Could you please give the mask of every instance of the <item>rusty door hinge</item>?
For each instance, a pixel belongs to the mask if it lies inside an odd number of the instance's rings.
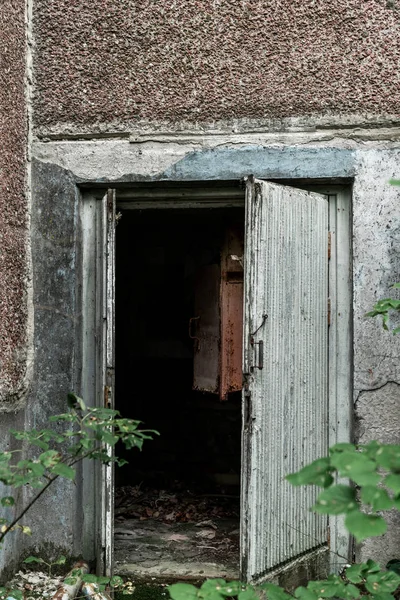
[[[331,258],[331,232],[328,232],[328,260],[332,259]]]
[[[104,407],[107,408],[111,408],[111,388],[108,386],[104,386]]]
[[[328,306],[327,315],[328,327],[331,323],[331,300],[332,299],[328,298]]]

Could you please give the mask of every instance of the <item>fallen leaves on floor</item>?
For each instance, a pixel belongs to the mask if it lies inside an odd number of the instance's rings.
[[[125,486],[117,488],[115,500],[115,515],[119,522],[125,518],[136,518],[142,520],[152,519],[168,523],[183,523],[188,522],[195,523],[200,527],[209,527],[216,529],[215,521],[222,518],[239,518],[239,496],[230,496],[223,494],[198,495],[188,490],[171,491],[149,488],[143,488],[139,486]]]

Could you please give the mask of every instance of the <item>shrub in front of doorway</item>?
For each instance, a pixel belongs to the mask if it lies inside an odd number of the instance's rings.
[[[26,485],[37,491],[26,504],[16,510],[17,505],[12,492],[0,498],[0,504],[5,514],[9,515],[11,510],[15,513],[10,517],[0,516],[0,548],[5,537],[13,531],[20,530],[23,534],[31,535],[31,527],[20,522],[29,510],[58,478],[62,478],[73,481],[76,475],[76,466],[84,459],[95,460],[107,465],[113,462],[120,466],[128,462],[115,456],[111,450],[118,442],[122,442],[127,449],[142,448],[144,441],[152,438],[156,431],[140,429],[140,421],[122,418],[117,410],[86,406],[83,400],[73,393],[67,396],[68,412],[48,418],[54,427],[40,430],[20,431],[11,431],[12,435],[21,443],[21,447],[12,451],[0,452],[0,482],[11,491]],[[14,597],[11,592],[0,587],[0,598],[7,592],[10,597],[20,598],[19,592]]]
[[[315,485],[323,488],[311,510],[328,515],[345,514],[345,526],[358,542],[370,537],[382,535],[387,530],[387,524],[381,512],[392,508],[400,510],[400,445],[390,445],[373,442],[366,445],[338,444],[331,448],[329,457],[318,459],[298,472],[286,477],[292,485]],[[223,600],[228,597],[240,600],[259,600],[261,591],[269,600],[318,600],[322,598],[338,598],[350,600],[362,597],[377,600],[395,600],[394,594],[400,585],[400,561],[393,558],[383,570],[378,564],[372,560],[346,567],[342,577],[333,573],[326,580],[308,582],[307,587],[300,586],[295,590],[293,595],[276,585],[269,583],[258,585],[243,585],[239,582],[227,582],[222,579],[207,580],[200,588],[184,583],[172,584],[169,589],[172,600]],[[349,485],[335,483],[337,477],[350,479]]]

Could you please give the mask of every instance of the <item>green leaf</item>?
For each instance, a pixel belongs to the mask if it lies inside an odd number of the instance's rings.
[[[337,452],[349,451],[350,452],[357,452],[357,446],[353,444],[349,443],[343,443],[345,442],[341,443],[338,443],[331,447],[329,449],[330,454]]]
[[[394,186],[400,186],[400,180],[394,179],[393,178],[389,180],[389,183]]]
[[[225,586],[221,587],[220,593],[222,596],[229,597],[235,596],[240,592],[241,588],[241,586],[240,582],[236,581],[232,581],[230,582],[225,582]]]
[[[39,459],[42,464],[45,468],[49,468],[53,466],[59,462],[60,458],[60,454],[56,451],[51,449],[46,452],[42,453],[39,457]]]
[[[364,571],[364,577],[368,574],[380,572],[381,568],[380,564],[377,563],[371,559],[368,559],[366,563],[362,563],[364,566],[363,573]]]
[[[393,501],[389,496],[386,490],[372,486],[364,486],[361,490],[361,501],[372,506],[373,510],[377,511],[380,510],[387,510],[393,507]]]
[[[330,473],[331,471],[331,463],[329,457],[321,458],[314,461],[297,472],[289,475],[286,478],[293,486],[314,484],[323,487],[327,487],[333,483],[333,478]]]
[[[378,464],[388,470],[396,473],[400,473],[400,445],[382,445],[380,449],[376,452],[376,460]]]
[[[297,599],[301,600],[318,600],[318,595],[312,591],[302,586],[301,586],[296,589],[294,594]]]
[[[368,591],[373,594],[387,593],[391,593],[396,591],[400,584],[400,576],[393,571],[382,571],[382,572],[375,574],[368,575],[366,579],[365,586]]]
[[[96,575],[92,574],[84,574],[82,577],[83,582],[88,583],[96,583],[98,582],[98,578]]]
[[[359,597],[360,593],[358,589],[353,584],[348,584],[339,576],[332,574],[325,580],[319,581],[310,581],[307,587],[316,594],[320,598],[329,598],[333,597],[342,598],[348,600]]]
[[[119,439],[118,437],[106,431],[102,431],[100,439],[110,446],[115,446]]]
[[[351,534],[353,534],[358,542],[359,542],[369,537],[379,536],[385,533],[387,529],[386,521],[382,517],[375,515],[368,515],[357,510],[355,510],[346,515],[345,522],[345,526]]]
[[[363,571],[365,564],[361,563],[362,564],[355,564],[349,567],[347,567],[345,573],[346,577],[350,582],[355,583],[359,583],[364,580]]]
[[[67,404],[69,408],[74,409],[80,408],[79,409],[83,411],[87,410],[86,409],[86,406],[83,400],[73,392],[69,392],[67,396]]]
[[[185,583],[176,583],[168,586],[168,590],[172,600],[189,600],[194,599],[199,597],[198,590],[195,586]]]
[[[29,556],[22,562],[29,564],[29,563],[46,564],[44,560],[42,558],[33,556]]]
[[[204,582],[201,586],[199,594],[200,598],[205,598],[209,600],[220,600],[228,594],[223,593],[227,585],[225,580],[221,579],[209,579]]]
[[[5,507],[12,506],[16,505],[15,504],[14,498],[10,496],[5,497],[1,498],[1,505]]]
[[[366,600],[367,598],[371,598],[371,600],[395,600],[395,598],[392,594],[388,593],[382,593],[372,594],[371,596],[363,596],[362,598]]]
[[[238,600],[260,600],[258,595],[254,588],[252,586],[248,586],[245,590],[240,591],[238,595]]]
[[[122,578],[119,576],[113,576],[112,578],[111,576],[110,583],[109,581],[111,587],[118,587],[122,586],[124,582]]]
[[[400,575],[400,559],[391,559],[386,565],[386,569],[393,571],[399,575]]]
[[[62,555],[56,560],[56,561],[51,564],[56,565],[62,565],[66,563],[66,557]]]
[[[260,588],[266,591],[268,600],[291,600],[292,596],[285,592],[284,589],[276,585],[270,583],[266,583],[262,585],[261,584]]]
[[[316,504],[311,508],[316,512],[324,514],[329,514],[336,515],[351,512],[357,507],[356,496],[355,490],[351,487],[340,484],[331,487],[325,490],[318,496]]]
[[[23,534],[31,536],[32,535],[32,531],[31,531],[30,527],[26,526],[22,526],[22,532]]]
[[[341,476],[350,478],[359,485],[375,485],[379,482],[381,478],[376,472],[376,463],[364,454],[345,451],[345,452],[334,454],[331,458],[332,465],[337,468]]]
[[[393,490],[396,494],[400,493],[400,475],[398,474],[390,474],[385,478],[384,483],[389,489]]]
[[[70,480],[74,480],[76,472],[73,468],[63,463],[57,463],[51,470],[52,473],[58,475],[62,477]]]

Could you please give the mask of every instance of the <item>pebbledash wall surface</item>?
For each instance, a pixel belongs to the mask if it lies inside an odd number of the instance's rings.
[[[389,178],[400,175],[400,3],[396,0],[256,0],[91,0],[2,0],[0,18],[4,38],[0,66],[0,392],[1,398],[0,445],[9,448],[9,427],[41,427],[51,415],[64,410],[66,392],[78,388],[81,374],[81,273],[80,184],[150,181],[233,180],[252,173],[259,178],[352,180],[352,267],[348,275],[353,287],[353,336],[354,432],[357,440],[399,441],[400,341],[384,332],[376,322],[363,318],[377,298],[388,296],[391,284],[400,279],[399,189],[388,185]],[[40,549],[44,553],[93,553],[94,542],[82,541],[84,506],[94,504],[94,497],[83,497],[79,481],[76,487],[60,481],[27,518],[34,532],[30,539],[15,534],[2,550],[0,564],[4,575],[14,567],[22,554]],[[383,560],[399,556],[400,523],[394,514],[388,535],[364,543],[359,554]],[[28,498],[29,488],[19,492]]]

